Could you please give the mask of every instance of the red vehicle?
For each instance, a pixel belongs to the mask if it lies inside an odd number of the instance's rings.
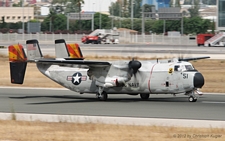
[[[96,44],[101,44],[101,36],[100,38],[101,34],[101,32],[100,34],[101,30],[96,30],[92,32],[92,33],[81,38],[82,43],[87,44],[91,43]]]
[[[213,34],[198,34],[197,37],[197,44],[198,46],[203,45],[205,44],[203,43],[209,39],[215,35]]]

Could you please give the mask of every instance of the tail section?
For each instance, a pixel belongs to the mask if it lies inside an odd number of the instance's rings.
[[[75,43],[73,44],[66,44],[65,40],[63,39],[57,39],[59,40],[55,40],[55,46],[56,58],[61,59],[59,58],[63,59],[61,58],[68,59],[84,59],[81,51],[79,45]]]
[[[23,46],[19,44],[15,44],[17,45],[10,45],[8,48],[9,55],[10,67],[11,83],[18,84],[23,84],[25,74],[27,63],[27,58],[25,53],[24,50]]]
[[[27,53],[27,57],[28,61],[32,61],[33,60],[42,58],[43,56],[39,46],[38,40],[28,40],[26,41]]]

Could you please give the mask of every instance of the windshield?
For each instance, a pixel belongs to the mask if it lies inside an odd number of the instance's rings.
[[[186,71],[190,70],[194,70],[194,67],[191,65],[175,65],[174,67],[174,71],[185,71],[188,70]]]
[[[194,69],[192,65],[185,65],[186,70],[194,70]]]

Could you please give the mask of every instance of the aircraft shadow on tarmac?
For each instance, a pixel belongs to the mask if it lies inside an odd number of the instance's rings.
[[[30,96],[12,97],[8,97],[11,99],[24,99],[41,98],[40,100],[40,102],[33,103],[26,103],[30,105],[48,104],[73,103],[78,103],[89,102],[87,103],[93,102],[97,102],[95,103],[102,102],[120,102],[124,103],[135,102],[174,102],[182,102],[189,103],[187,97],[167,97],[159,98],[153,97],[155,98],[150,98],[147,100],[143,100],[138,97],[124,98],[113,98],[115,97],[110,98],[106,101],[100,101],[94,97],[89,97],[73,96],[66,95],[62,96]],[[47,100],[46,98],[53,99],[48,101],[50,102],[41,102],[41,101],[46,100]],[[204,97],[200,97],[199,100],[200,102],[200,99],[204,99]],[[55,101],[56,99],[60,99],[60,101]],[[44,98],[46,99],[43,99]]]

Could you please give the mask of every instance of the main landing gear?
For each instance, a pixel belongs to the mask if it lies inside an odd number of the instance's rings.
[[[144,100],[148,100],[150,95],[151,94],[140,94],[141,99]]]
[[[200,95],[199,93],[201,93],[197,90],[193,90],[189,92],[185,92],[187,93],[185,94],[189,96],[188,101],[191,102],[196,102],[198,97],[195,95],[195,92]]]
[[[108,94],[104,91],[103,90],[104,88],[103,87],[99,87],[99,91],[96,95],[96,98],[102,101],[106,101],[108,98]]]

